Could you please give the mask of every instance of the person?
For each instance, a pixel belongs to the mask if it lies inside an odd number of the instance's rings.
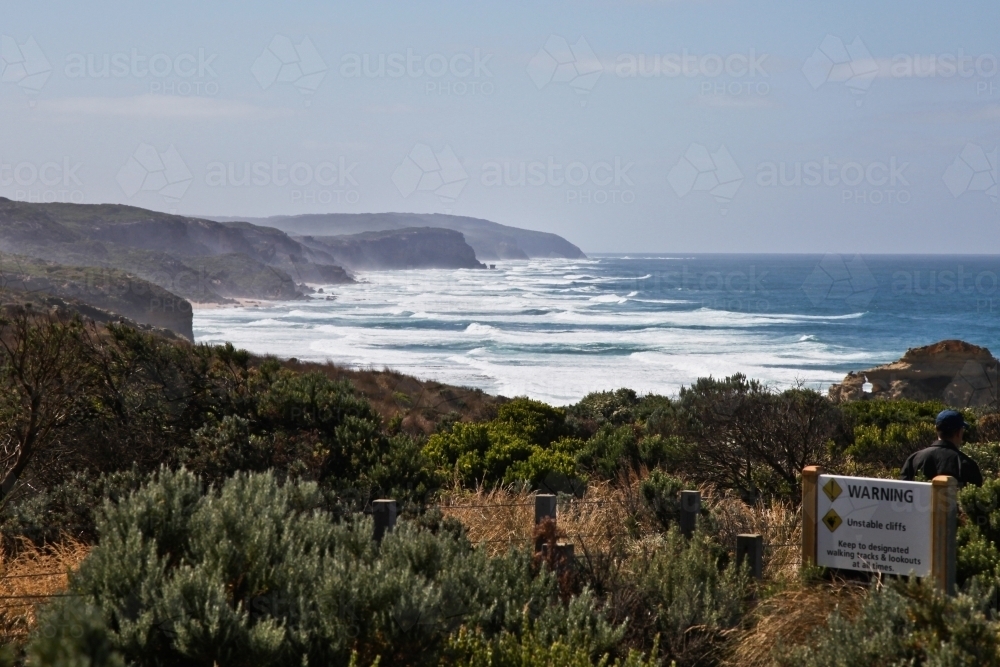
[[[959,450],[965,431],[968,427],[961,413],[953,410],[944,410],[937,415],[935,426],[938,438],[932,445],[913,454],[906,460],[901,471],[901,479],[909,481],[913,481],[918,473],[922,473],[927,482],[939,475],[947,475],[955,478],[960,488],[970,484],[981,487],[983,481],[982,474],[977,463],[967,455]]]

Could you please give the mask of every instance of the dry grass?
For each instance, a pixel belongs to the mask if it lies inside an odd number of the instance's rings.
[[[769,505],[762,503],[748,505],[738,498],[724,495],[716,498],[710,503],[717,525],[717,540],[731,550],[735,548],[737,534],[761,534],[765,545],[764,574],[766,580],[789,580],[797,578],[801,559],[800,509],[788,503],[775,502]]]
[[[490,490],[466,491],[456,490],[446,494],[442,500],[441,509],[446,516],[453,516],[465,525],[471,541],[481,545],[491,554],[503,552],[514,546],[524,546],[531,543],[534,524],[534,493],[506,488],[497,488]],[[590,552],[604,551],[612,546],[622,544],[638,532],[637,516],[643,511],[636,491],[638,480],[634,479],[630,486],[623,488],[607,483],[591,484],[583,499],[561,497],[557,512],[560,538]]]
[[[774,664],[774,649],[780,646],[794,646],[806,643],[815,630],[825,625],[830,614],[838,608],[843,615],[853,617],[861,607],[867,588],[858,584],[836,583],[827,585],[797,586],[778,593],[760,603],[750,617],[751,627],[740,634],[736,640],[734,650],[726,664],[735,667],[766,667]]]
[[[560,536],[590,552],[608,551],[609,547],[630,544],[661,531],[654,517],[642,500],[639,489],[644,472],[623,474],[616,482],[597,482],[589,485],[582,499],[560,497],[558,520]],[[716,539],[727,549],[734,551],[737,535],[749,533],[762,534],[765,546],[765,578],[769,580],[793,580],[797,577],[801,556],[800,516],[798,508],[789,503],[747,505],[736,497],[718,493],[709,487],[701,489],[704,504],[712,511]],[[471,541],[483,545],[493,554],[530,543],[533,529],[534,493],[506,488],[471,491],[457,489],[445,494],[441,503],[443,514],[459,519],[465,526]]]
[[[61,543],[40,547],[26,545],[14,555],[0,552],[0,641],[6,643],[22,640],[36,623],[38,609],[49,596],[64,592],[68,585],[68,573],[76,569],[90,550],[90,546],[67,537]]]

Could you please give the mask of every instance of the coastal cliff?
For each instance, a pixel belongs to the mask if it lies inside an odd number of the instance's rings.
[[[328,253],[336,263],[353,270],[376,270],[438,268],[486,268],[477,260],[475,251],[465,240],[462,233],[448,229],[421,227],[381,231],[339,236],[313,236],[295,237],[295,240],[310,248]]]
[[[578,247],[559,235],[500,224],[492,221],[464,216],[441,214],[391,213],[333,214],[311,214],[292,216],[276,216],[265,218],[250,218],[216,217],[211,219],[222,221],[244,220],[257,225],[276,228],[293,235],[325,236],[344,235],[418,227],[429,227],[449,229],[462,233],[480,261],[549,258],[583,259],[587,257]]]
[[[309,291],[301,283],[350,283],[354,280],[325,253],[304,246],[281,231],[240,222],[226,224],[121,205],[46,204],[17,202],[0,197],[0,251],[41,259],[66,266],[107,268],[124,271],[188,300],[197,302],[224,303],[234,298],[296,299]]]
[[[832,401],[841,402],[870,398],[928,400],[940,400],[951,406],[960,408],[996,406],[998,399],[998,361],[988,349],[958,340],[946,340],[931,345],[910,349],[896,362],[848,374],[842,383],[830,386],[828,394]],[[869,392],[864,391],[866,381],[871,385]]]

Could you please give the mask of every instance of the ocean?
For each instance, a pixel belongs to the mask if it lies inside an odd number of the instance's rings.
[[[306,300],[194,311],[194,333],[198,343],[230,342],[251,352],[379,369],[387,367],[425,379],[478,388],[507,396],[525,395],[559,405],[575,402],[589,392],[628,387],[640,393],[673,394],[699,377],[742,373],[780,389],[800,384],[823,391],[849,372],[896,360],[909,348],[955,337],[1000,352],[1000,256],[700,255],[659,253],[647,255],[595,255],[585,260],[545,259],[497,262],[493,270],[420,270],[359,272],[357,284],[327,286]]]

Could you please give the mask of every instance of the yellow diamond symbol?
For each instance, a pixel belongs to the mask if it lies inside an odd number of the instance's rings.
[[[842,492],[842,489],[835,479],[831,478],[822,488],[824,492],[831,501],[835,501]]]
[[[831,508],[823,517],[822,521],[828,528],[832,532],[836,530],[841,525],[842,521],[841,517]]]

